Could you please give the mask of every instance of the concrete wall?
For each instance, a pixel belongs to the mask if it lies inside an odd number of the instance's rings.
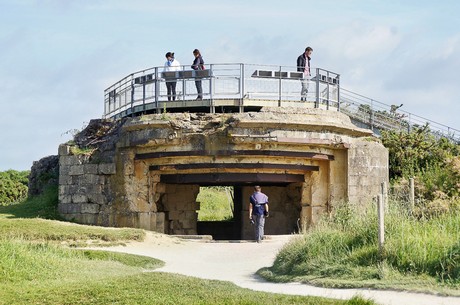
[[[380,186],[384,181],[388,186],[389,178],[388,168],[389,166],[388,153],[387,149],[380,144],[374,141],[353,141],[348,150],[348,180],[348,199],[351,203],[360,204],[364,204],[368,203],[381,192]]]
[[[58,211],[66,220],[73,220],[80,223],[87,224],[110,225],[110,224],[103,215],[107,206],[111,204],[112,195],[112,191],[110,183],[110,177],[115,174],[115,164],[111,163],[93,164],[89,164],[89,156],[83,154],[77,155],[71,153],[69,145],[61,145],[59,149],[59,200]]]
[[[196,201],[196,198],[199,192],[199,185],[162,184],[164,187],[164,192],[158,205],[160,209],[164,211],[168,222],[166,233],[176,235],[193,235],[197,234],[197,226],[198,212],[197,214],[198,205]]]

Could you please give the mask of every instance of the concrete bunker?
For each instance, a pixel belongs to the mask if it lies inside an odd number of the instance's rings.
[[[369,130],[358,128],[342,113],[317,109],[277,108],[263,108],[260,112],[229,114],[180,113],[154,114],[120,120],[95,120],[77,137],[75,143],[61,145],[59,150],[60,168],[59,195],[59,212],[64,217],[81,223],[121,227],[136,227],[168,234],[181,235],[210,234],[217,239],[252,239],[252,229],[248,219],[248,200],[255,184],[260,184],[270,199],[270,219],[266,227],[266,234],[288,234],[308,227],[316,222],[321,215],[332,211],[337,202],[349,201],[355,204],[366,204],[379,192],[381,182],[388,182],[388,152]],[[197,221],[198,204],[196,200],[200,186],[225,185],[234,187],[234,221],[230,224],[202,224]],[[86,147],[91,153],[76,153],[75,146]]]

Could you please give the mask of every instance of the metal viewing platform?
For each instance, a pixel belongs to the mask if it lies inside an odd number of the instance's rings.
[[[164,72],[164,67],[156,67],[136,72],[124,78],[105,90],[105,106],[104,117],[109,118],[115,118],[146,113],[176,112],[180,111],[199,112],[240,112],[257,110],[264,106],[287,107],[323,107],[327,109],[333,108],[337,110],[339,106],[339,88],[340,76],[336,73],[318,68],[312,70],[313,76],[308,78],[309,86],[309,92],[305,98],[308,102],[300,102],[301,82],[304,78],[302,72],[297,72],[295,67],[291,67],[245,64],[215,64],[207,65],[205,70],[191,70],[189,66],[181,66],[179,71],[172,71]],[[167,94],[166,86],[168,82],[176,82],[176,95],[173,102],[173,97]],[[203,89],[203,100],[196,100],[197,96],[196,81],[200,81]]]
[[[385,104],[342,88],[339,74],[322,68],[311,68],[311,76],[304,80],[303,72],[298,72],[296,66],[281,66],[233,63],[206,65],[206,70],[192,70],[190,66],[182,66],[176,71],[165,71],[164,67],[153,67],[130,74],[108,88],[104,92],[104,118],[120,118],[152,113],[173,112],[206,112],[213,113],[259,111],[263,107],[281,107],[320,108],[325,110],[340,111],[348,115],[356,126],[373,130],[378,135],[381,129],[410,131],[412,128],[421,127],[428,124],[432,133],[440,137],[445,137],[460,144],[460,130],[449,127],[401,110],[399,106]],[[176,96],[167,95],[167,82],[176,84]],[[201,82],[203,93],[202,99],[197,99],[196,82]],[[302,98],[301,93],[302,82],[308,82],[308,94]]]

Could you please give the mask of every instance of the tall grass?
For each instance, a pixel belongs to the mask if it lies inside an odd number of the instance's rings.
[[[416,219],[410,216],[400,217],[394,213],[390,214],[390,219],[388,229],[389,238],[386,247],[386,259],[390,265],[405,273],[427,274],[435,278],[440,282],[447,281],[460,285],[460,211],[454,210],[448,213],[443,213],[427,219]],[[398,238],[390,238],[393,236],[398,236]]]
[[[357,287],[362,286],[388,288],[407,288],[417,290],[431,291],[435,290],[456,295],[460,294],[456,289],[460,288],[460,214],[458,210],[424,219],[413,218],[402,206],[392,202],[385,218],[385,240],[384,253],[380,254],[378,249],[377,216],[375,205],[364,211],[347,205],[337,207],[335,215],[330,218],[325,218],[313,228],[283,248],[280,252],[271,268],[261,270],[259,274],[276,281],[286,281],[299,280],[321,285],[345,287]]]

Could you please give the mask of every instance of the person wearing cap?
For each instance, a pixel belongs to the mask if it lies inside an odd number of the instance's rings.
[[[178,60],[175,60],[174,56],[174,52],[167,52],[165,56],[167,59],[164,66],[164,72],[177,71],[181,70],[180,69],[180,64]],[[166,84],[167,90],[168,101],[175,101],[176,97],[176,78],[171,78],[166,80]]]
[[[250,200],[249,207],[249,218],[251,222],[255,228],[255,238],[256,242],[260,243],[264,238],[264,230],[265,218],[269,216],[268,196],[261,192],[261,187],[257,185],[254,188],[254,193],[250,197],[249,202]]]
[[[195,56],[193,63],[191,67],[194,70],[204,70],[204,61],[202,58],[200,51],[197,49],[196,48],[193,52],[194,58]],[[203,96],[202,89],[202,84],[200,79],[198,77],[195,81],[196,89],[197,87],[197,92],[198,96],[197,96],[196,100],[202,100]]]
[[[303,73],[303,77],[301,80],[302,89],[301,90],[301,101],[307,101],[307,96],[309,85],[310,75],[311,77],[310,70],[310,65],[311,55],[313,51],[312,47],[307,47],[304,53],[300,55],[297,59],[297,71]]]

